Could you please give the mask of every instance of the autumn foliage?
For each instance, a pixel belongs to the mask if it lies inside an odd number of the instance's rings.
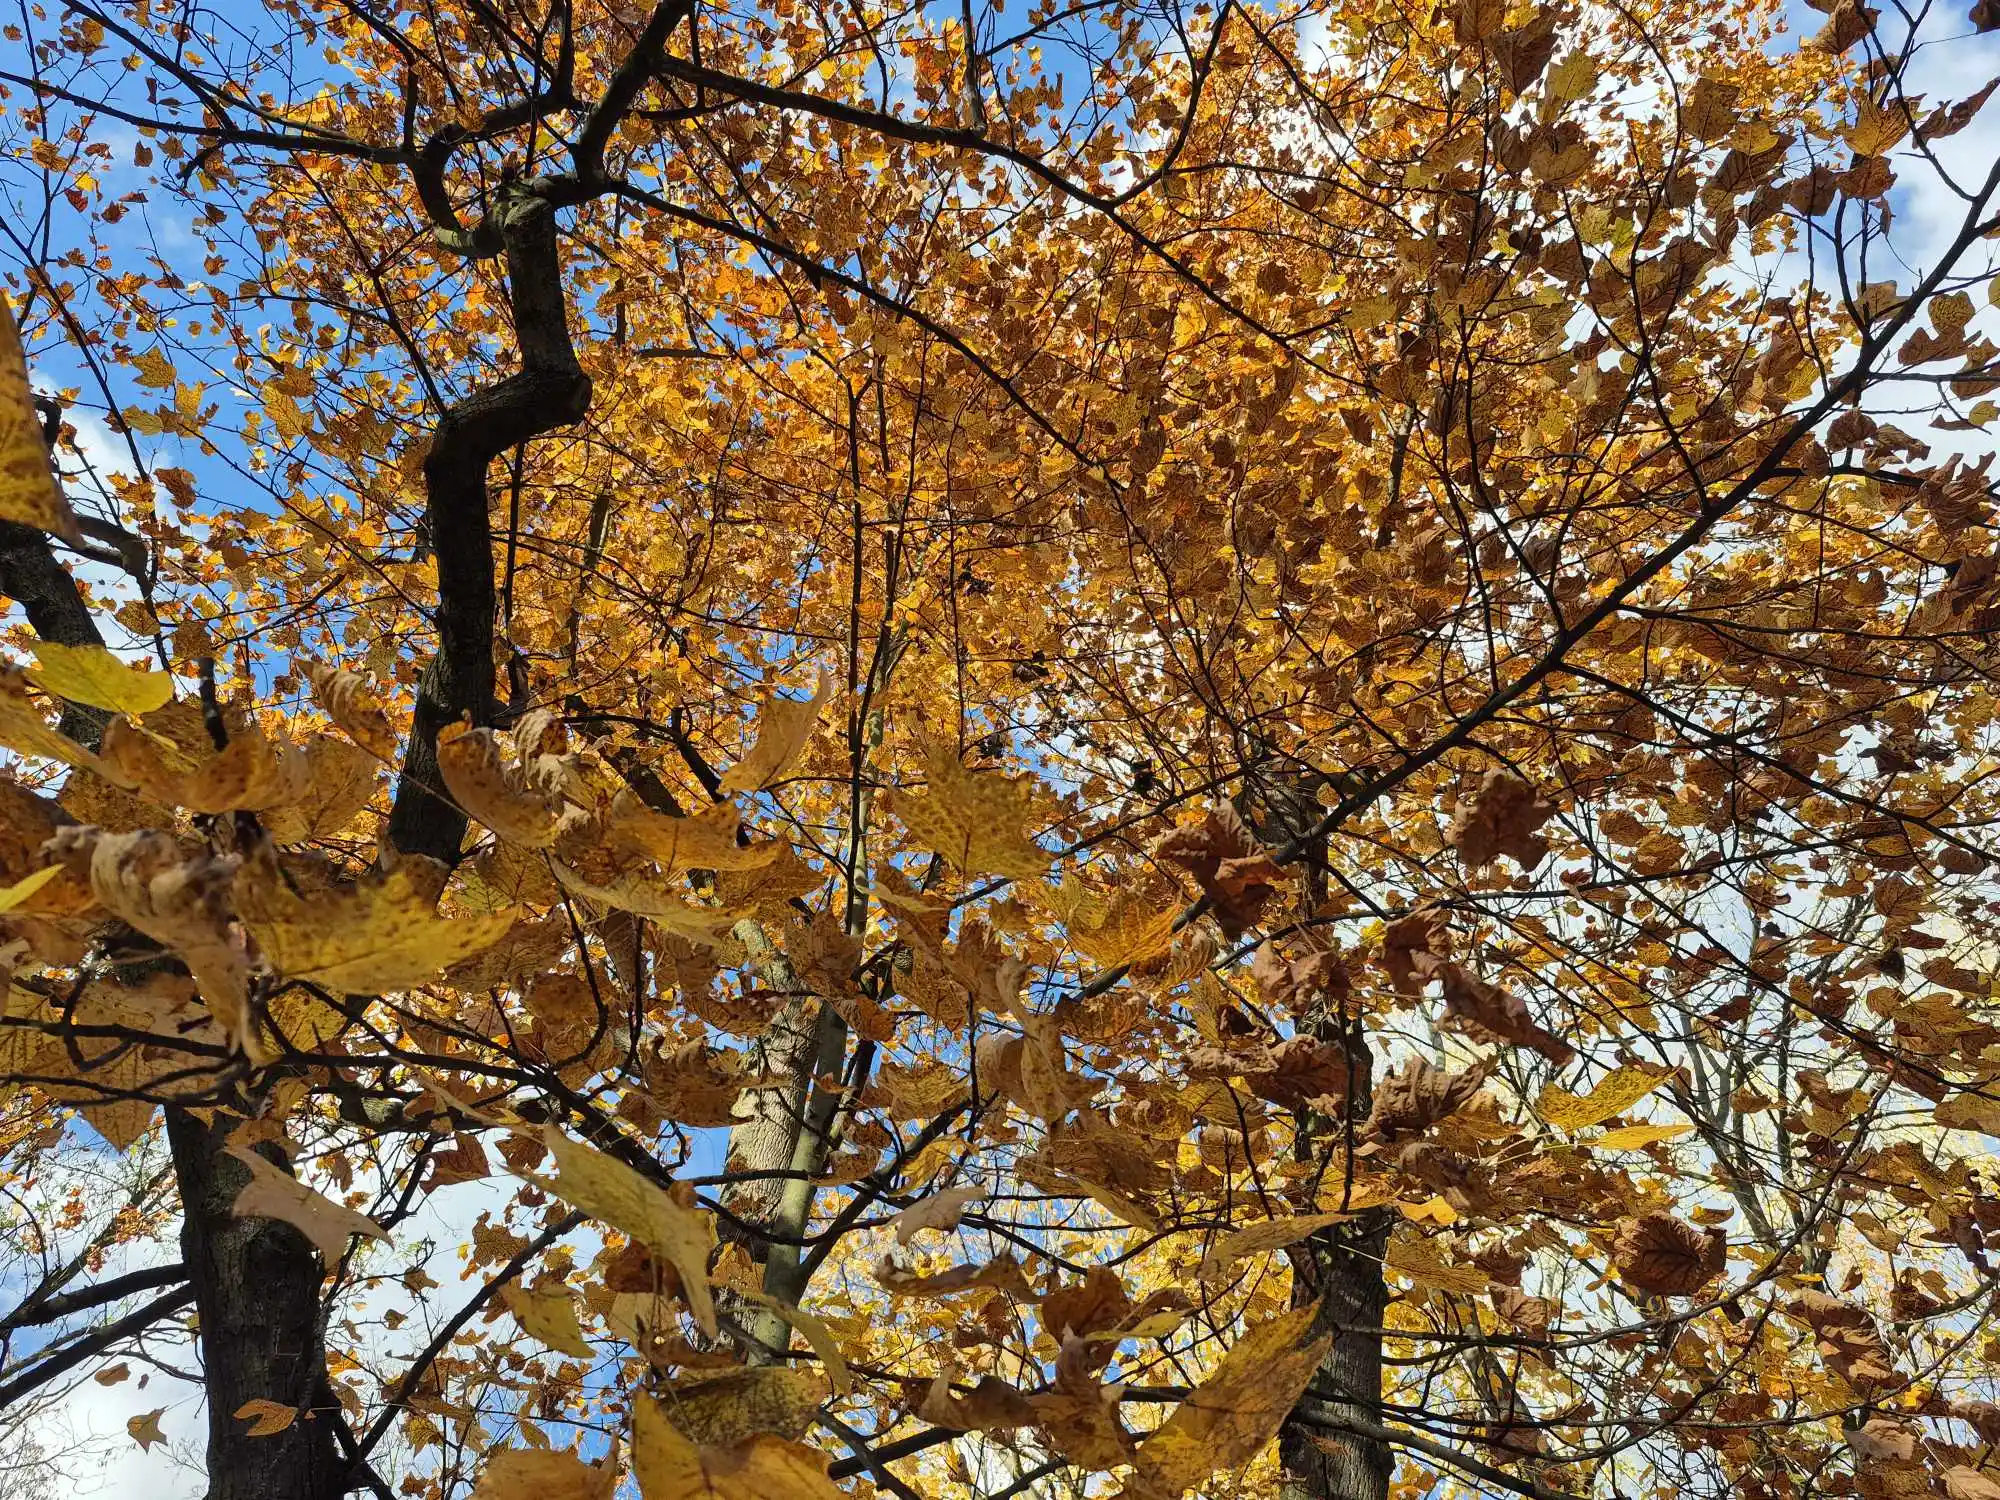
[[[0,1450],[24,1471],[67,1472],[37,1433],[86,1387],[159,1391],[128,1436],[204,1467],[210,1500],[366,1494],[513,1500],[1489,1495],[2000,1500],[2000,1086],[1996,857],[2000,158],[1989,85],[1936,94],[1940,55],[1992,59],[1993,7],[1916,17],[1830,0],[1804,37],[1766,0],[1607,7],[1477,0],[926,7],[283,0],[253,14],[70,0],[6,26],[0,326],[0,593],[17,605],[0,670],[0,1223]]]

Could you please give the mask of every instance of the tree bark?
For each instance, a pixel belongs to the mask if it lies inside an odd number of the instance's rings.
[[[1386,1216],[1375,1214],[1316,1237],[1293,1257],[1295,1268],[1312,1267],[1313,1285],[1295,1271],[1295,1302],[1320,1298],[1312,1336],[1333,1333],[1334,1341],[1308,1390],[1280,1429],[1281,1500],[1385,1500],[1394,1464],[1387,1444],[1371,1436],[1337,1430],[1344,1420],[1355,1417],[1367,1424],[1379,1424],[1382,1369],[1381,1327],[1388,1300],[1381,1259],[1392,1226]]]
[[[246,1439],[247,1424],[233,1415],[246,1399],[263,1398],[310,1409],[325,1384],[325,1355],[318,1297],[322,1276],[315,1251],[295,1230],[267,1220],[235,1220],[228,1210],[249,1172],[221,1149],[231,1121],[226,1116],[207,1126],[183,1109],[166,1108],[166,1125],[183,1212],[182,1251],[198,1312],[207,1390],[209,1500],[265,1500],[276,1495],[311,1500],[341,1495],[346,1486],[328,1418],[299,1421],[273,1438]],[[21,603],[38,637],[67,645],[102,645],[103,639],[76,584],[45,535],[28,527],[0,524],[0,591]],[[109,716],[85,706],[66,704],[60,727],[80,743],[96,749]]]
[[[316,1251],[296,1229],[272,1219],[234,1217],[231,1204],[249,1179],[249,1170],[222,1149],[236,1121],[225,1114],[206,1125],[184,1110],[168,1110],[167,1129],[182,1200],[181,1249],[195,1288],[209,1424],[207,1500],[334,1500],[349,1489],[347,1467],[335,1447],[334,1426],[339,1411],[326,1398],[326,1363],[319,1294],[324,1275]],[[255,1398],[300,1408],[299,1418],[271,1436],[248,1437],[249,1424],[234,1414]],[[284,1158],[267,1145],[262,1153],[281,1166]]]

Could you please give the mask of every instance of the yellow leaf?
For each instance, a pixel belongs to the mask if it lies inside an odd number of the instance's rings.
[[[1217,1242],[1204,1259],[1200,1273],[1204,1282],[1222,1280],[1232,1262],[1251,1255],[1267,1253],[1289,1246],[1328,1226],[1348,1220],[1353,1215],[1337,1211],[1262,1221],[1227,1235]]]
[[[742,1290],[737,1294],[746,1300],[768,1309],[805,1337],[809,1346],[818,1355],[832,1390],[837,1395],[850,1394],[854,1387],[853,1377],[837,1338],[822,1320],[798,1307],[760,1291]]]
[[[734,805],[726,802],[689,817],[664,816],[645,806],[628,788],[614,797],[608,818],[613,841],[656,862],[664,874],[693,869],[740,871],[763,868],[777,858],[786,846],[775,839],[742,846],[736,841],[740,818]]]
[[[471,1500],[609,1500],[616,1487],[619,1470],[615,1452],[602,1464],[585,1463],[575,1452],[520,1448],[503,1450],[490,1456],[473,1489]]]
[[[1642,1124],[1626,1126],[1608,1131],[1590,1144],[1608,1150],[1635,1150],[1650,1145],[1676,1139],[1692,1132],[1694,1128],[1690,1123],[1660,1125]]]
[[[124,788],[133,784],[76,741],[48,726],[44,718],[42,702],[29,694],[27,677],[19,668],[0,665],[0,745],[21,755],[56,761],[94,773]],[[0,492],[6,485],[4,455],[0,453]]]
[[[1552,1085],[1545,1088],[1537,1101],[1537,1111],[1548,1123],[1568,1132],[1574,1132],[1603,1122],[1626,1111],[1672,1075],[1672,1069],[1641,1066],[1620,1066],[1601,1079],[1587,1096],[1577,1096]]]
[[[331,837],[342,832],[372,802],[377,786],[379,763],[372,753],[344,738],[329,734],[312,734],[301,747],[308,776],[304,793],[298,800],[266,811],[261,820],[275,843],[286,845]]]
[[[127,1432],[143,1450],[148,1450],[153,1443],[166,1441],[165,1435],[160,1428],[159,1419],[164,1413],[165,1407],[127,1419]]]
[[[125,662],[101,646],[70,646],[39,640],[33,647],[40,667],[28,671],[27,678],[42,692],[74,702],[123,713],[144,714],[160,708],[173,698],[173,681],[166,673],[145,670]]]
[[[303,669],[312,686],[316,701],[332,722],[355,743],[382,761],[394,760],[399,739],[370,681],[356,672],[314,663],[303,663]]]
[[[1545,76],[1545,97],[1558,105],[1584,98],[1597,82],[1598,70],[1593,59],[1583,51],[1572,51],[1550,69]]]
[[[584,1359],[594,1358],[594,1351],[585,1340],[577,1317],[574,1299],[558,1284],[532,1289],[509,1283],[501,1292],[502,1299],[525,1331],[552,1350]]]
[[[1883,156],[1906,136],[1910,128],[1910,111],[1901,99],[1882,103],[1870,101],[1862,106],[1853,122],[1842,132],[1843,138],[1857,157]]]
[[[235,877],[236,912],[271,967],[287,977],[309,981],[336,993],[371,993],[407,989],[433,979],[439,970],[487,949],[504,937],[514,920],[511,912],[447,917],[434,908],[446,872],[436,861],[411,855],[377,867],[352,884],[302,894],[286,877],[270,845],[255,848]]]
[[[176,385],[176,373],[173,365],[159,348],[155,347],[138,356],[134,362],[138,375],[138,383],[143,387],[170,391]]]
[[[263,1060],[256,1038],[246,1031],[250,969],[230,926],[228,894],[233,871],[227,862],[204,855],[189,856],[168,834],[147,830],[117,835],[93,828],[74,828],[61,831],[50,846],[71,870],[86,875],[96,901],[117,917],[174,951],[194,976],[202,996],[232,1046],[242,1046],[254,1062]]]
[[[770,1366],[687,1374],[659,1393],[661,1413],[688,1439],[704,1447],[727,1445],[760,1433],[795,1439],[801,1437],[828,1396],[828,1382],[817,1370]]]
[[[1446,1261],[1428,1239],[1398,1239],[1391,1241],[1384,1256],[1385,1264],[1392,1270],[1423,1286],[1464,1295],[1475,1295],[1485,1291],[1490,1279],[1485,1271],[1475,1266],[1462,1266]]]
[[[709,947],[722,946],[733,920],[727,912],[690,905],[660,887],[655,878],[636,871],[618,876],[607,883],[597,883],[554,859],[548,865],[562,887],[577,896],[617,909],[648,917],[667,930],[693,942]]]
[[[926,794],[899,790],[888,794],[884,803],[906,825],[917,844],[940,852],[964,874],[994,873],[1024,879],[1039,877],[1046,870],[1052,857],[1026,836],[1024,828],[1029,812],[1030,778],[969,771],[952,748],[942,743],[932,746],[928,757]]]
[[[233,811],[260,811],[299,800],[310,790],[310,770],[304,755],[288,741],[272,741],[254,721],[233,726],[224,749],[214,750],[204,731],[198,740],[190,740],[168,704],[165,716],[167,732],[131,718],[115,718],[104,732],[102,754],[122,785],[138,788],[144,796],[159,803],[209,815]],[[163,718],[158,709],[147,718]]]
[[[1317,1309],[1310,1305],[1288,1311],[1249,1330],[1200,1384],[1138,1448],[1134,1477],[1122,1494],[1127,1497],[1178,1496],[1219,1471],[1236,1470],[1255,1458],[1272,1439],[1332,1344],[1328,1335],[1306,1343]]]
[[[728,1447],[700,1449],[672,1423],[659,1403],[643,1395],[636,1397],[633,1408],[632,1461],[642,1500],[793,1500],[846,1500],[826,1475],[827,1461],[812,1449],[769,1435],[757,1435]]]
[[[669,1261],[680,1277],[689,1306],[703,1332],[714,1338],[718,1328],[707,1272],[708,1254],[715,1241],[710,1215],[678,1204],[660,1185],[641,1176],[630,1167],[549,1127],[543,1137],[555,1160],[558,1176],[552,1180],[531,1176],[532,1181],[592,1217],[623,1232]]]
[[[799,758],[813,734],[821,708],[832,691],[833,679],[822,672],[810,700],[771,699],[758,718],[756,740],[750,752],[721,776],[718,787],[722,792],[759,791],[781,778]]]
[[[274,1435],[289,1428],[298,1417],[298,1408],[263,1398],[254,1398],[244,1403],[233,1413],[237,1418],[249,1421],[250,1425],[245,1435],[251,1437],[265,1437]]]
[[[108,1387],[121,1383],[130,1377],[129,1365],[123,1361],[97,1372],[92,1378],[97,1384]]]
[[[44,886],[64,872],[64,866],[54,865],[33,872],[0,891],[0,912],[11,911],[26,901]]]
[[[234,1217],[265,1217],[291,1224],[317,1248],[329,1270],[339,1262],[353,1234],[385,1241],[388,1236],[368,1217],[325,1198],[247,1146],[230,1145],[227,1152],[248,1167],[252,1178],[231,1204]]]
[[[565,801],[558,790],[533,779],[524,767],[503,756],[497,736],[492,730],[453,725],[438,734],[436,751],[440,775],[453,799],[471,817],[507,842],[532,850],[553,847],[564,828]]]
[[[30,387],[23,343],[10,305],[0,296],[0,521],[19,523],[56,534],[74,542],[81,540],[74,512],[55,481]]]

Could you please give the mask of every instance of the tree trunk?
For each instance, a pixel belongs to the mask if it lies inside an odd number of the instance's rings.
[[[209,1423],[207,1500],[334,1500],[348,1489],[346,1466],[335,1447],[336,1409],[326,1400],[326,1365],[319,1296],[323,1275],[315,1249],[296,1229],[272,1219],[234,1217],[230,1206],[249,1178],[249,1170],[222,1149],[237,1121],[223,1114],[206,1125],[184,1109],[167,1110],[167,1130],[182,1200],[181,1250],[195,1288]],[[249,1424],[234,1413],[256,1398],[302,1409],[299,1419],[271,1436],[247,1437]],[[268,1160],[284,1165],[274,1147],[264,1147]]]
[[[1316,1284],[1309,1286],[1295,1272],[1295,1300],[1321,1299],[1312,1335],[1332,1332],[1335,1340],[1308,1390],[1280,1430],[1281,1500],[1385,1500],[1394,1463],[1386,1443],[1338,1428],[1348,1418],[1379,1424],[1382,1369],[1381,1325],[1388,1300],[1381,1259],[1392,1225],[1386,1216],[1374,1215],[1315,1237],[1294,1260],[1295,1267],[1311,1266]]]
[[[220,1152],[231,1118],[206,1126],[182,1109],[167,1108],[166,1123],[183,1215],[182,1252],[195,1295],[207,1388],[209,1500],[327,1500],[344,1492],[344,1467],[335,1453],[330,1420],[302,1420],[272,1438],[246,1439],[247,1424],[233,1415],[246,1399],[263,1398],[308,1408],[325,1385],[325,1356],[318,1295],[322,1277],[315,1251],[297,1232],[270,1220],[233,1220],[229,1205],[248,1177],[247,1168]],[[0,591],[20,602],[39,637],[66,645],[102,645],[102,637],[71,575],[56,557],[47,536],[28,527],[0,524]],[[82,705],[66,704],[60,727],[80,743],[96,748],[108,716]]]

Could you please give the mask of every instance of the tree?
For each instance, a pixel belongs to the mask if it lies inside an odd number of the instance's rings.
[[[135,1442],[203,1434],[210,1500],[287,1495],[762,1495],[1414,1495],[1863,1494],[1989,1500],[1998,1491],[1989,1138],[2000,1133],[1991,925],[1993,535],[1991,290],[2000,180],[1985,97],[1920,98],[1936,47],[1975,48],[1995,18],[1885,17],[1845,0],[1800,44],[1772,6],[1081,5],[1038,9],[286,4],[257,17],[71,1],[8,31],[12,293],[27,352],[0,348],[0,587],[26,615],[0,686],[8,994],[0,1059],[17,1241],[0,1409],[43,1410],[78,1381],[195,1380],[199,1400],[133,1415]],[[422,1249],[442,1218],[461,1284]]]

